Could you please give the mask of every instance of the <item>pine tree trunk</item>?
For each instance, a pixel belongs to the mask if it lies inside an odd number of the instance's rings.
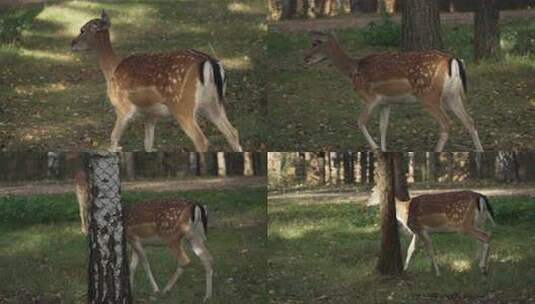
[[[443,49],[443,44],[441,36],[440,17],[438,1],[420,0],[404,0],[402,10],[402,28],[401,49],[404,51],[415,51],[433,49]]]
[[[344,183],[347,184],[353,184],[354,182],[354,173],[353,158],[353,154],[350,152],[345,152],[343,153],[344,173]]]
[[[402,271],[401,249],[396,217],[395,202],[395,191],[396,183],[394,175],[395,168],[394,163],[394,155],[391,153],[382,153],[377,153],[378,159],[376,171],[376,184],[379,192],[381,221],[381,249],[377,266],[378,272],[382,275],[400,275]]]
[[[496,157],[496,177],[498,181],[505,182],[515,182],[519,181],[518,166],[515,152],[509,152],[499,151]]]
[[[132,303],[132,298],[130,293],[128,260],[122,218],[118,158],[116,154],[108,153],[91,153],[89,161],[89,172],[91,195],[92,200],[90,214],[89,244],[90,250],[89,258],[88,303],[93,304],[118,303]]]
[[[498,0],[479,0],[475,14],[475,35],[474,44],[475,59],[477,63],[482,59],[496,57],[499,46],[499,33],[498,29],[499,11],[497,4]]]

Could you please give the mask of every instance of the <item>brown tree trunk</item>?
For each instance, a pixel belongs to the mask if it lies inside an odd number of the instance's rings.
[[[497,4],[498,0],[479,0],[475,14],[475,36],[474,43],[475,59],[477,63],[482,59],[496,57],[499,45],[499,33],[498,29],[499,11]]]
[[[394,174],[395,170],[394,161],[394,155],[391,153],[385,153],[377,153],[378,159],[376,171],[376,183],[379,193],[381,221],[381,249],[377,266],[378,272],[382,275],[400,275],[402,272],[402,264],[400,243],[396,218],[395,201],[395,190],[396,184]]]
[[[135,156],[133,152],[124,152],[124,159],[125,165],[126,177],[130,180],[134,180],[135,178]]]
[[[89,258],[88,303],[93,304],[118,303],[124,304],[133,302],[130,291],[128,260],[122,218],[118,157],[111,153],[91,153],[89,161],[89,172],[91,195],[91,200],[89,239],[90,253]]]
[[[403,159],[401,153],[397,152],[398,153],[393,153],[393,159],[395,178],[395,198],[401,201],[406,201],[410,200],[410,198],[407,187],[406,175],[405,174],[405,169],[403,165]]]
[[[404,51],[415,51],[433,49],[443,49],[443,44],[441,36],[440,18],[438,1],[420,0],[404,0],[402,10],[402,28],[401,49]]]

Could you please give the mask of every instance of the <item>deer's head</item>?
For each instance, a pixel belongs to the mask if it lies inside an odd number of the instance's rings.
[[[111,25],[110,19],[107,13],[103,10],[100,18],[93,19],[88,22],[80,28],[80,34],[76,38],[72,40],[71,45],[71,51],[87,51],[95,49],[97,45],[97,37],[98,33],[109,29]]]
[[[335,42],[335,37],[331,34],[325,33],[317,31],[313,31],[309,33],[312,43],[312,47],[306,51],[304,58],[304,63],[310,65],[315,64],[323,61],[327,59],[330,51],[330,44]]]

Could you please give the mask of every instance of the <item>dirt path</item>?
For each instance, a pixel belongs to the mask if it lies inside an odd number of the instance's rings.
[[[325,30],[349,28],[359,28],[367,26],[371,22],[378,22],[382,18],[376,14],[354,14],[356,15],[319,19],[301,19],[280,21],[269,25],[270,31],[281,32],[295,32],[317,30]],[[473,12],[458,12],[456,13],[441,13],[441,24],[473,24]],[[505,23],[515,19],[531,18],[535,17],[535,10],[514,10],[509,11],[500,11],[500,22]],[[401,16],[397,14],[391,18],[394,22],[401,23]]]
[[[335,200],[339,203],[351,202],[366,203],[369,195],[369,191],[355,192],[356,191],[336,192],[321,192],[305,191],[303,192],[297,192],[281,194],[268,195],[268,201],[271,202],[276,203],[287,200],[293,200],[303,204],[325,203]],[[475,188],[470,190],[478,192],[490,197],[503,196],[529,196],[535,199],[535,186],[531,185],[523,185],[515,188],[501,188],[497,187],[487,188]],[[444,192],[460,190],[466,190],[468,189],[455,188],[450,189],[431,189],[410,191],[411,196],[440,192]]]
[[[227,177],[225,178],[191,179],[187,180],[157,180],[135,181],[126,181],[121,184],[122,191],[151,191],[156,192],[175,191],[179,190],[184,191],[211,189],[226,189],[240,187],[258,187],[266,185],[266,177]],[[25,195],[48,194],[66,193],[74,191],[73,183],[63,182],[30,182],[30,183],[11,185],[0,185],[0,196],[15,195]]]

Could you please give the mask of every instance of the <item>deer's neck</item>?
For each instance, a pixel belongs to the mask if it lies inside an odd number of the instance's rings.
[[[331,41],[329,54],[330,59],[337,68],[346,76],[351,77],[356,67],[355,60],[348,55],[340,46],[336,41]]]
[[[97,50],[99,58],[99,64],[101,69],[105,76],[106,80],[109,80],[113,72],[117,66],[119,62],[119,58],[115,54],[112,48],[110,38],[109,31],[107,30],[96,33],[97,45]]]

